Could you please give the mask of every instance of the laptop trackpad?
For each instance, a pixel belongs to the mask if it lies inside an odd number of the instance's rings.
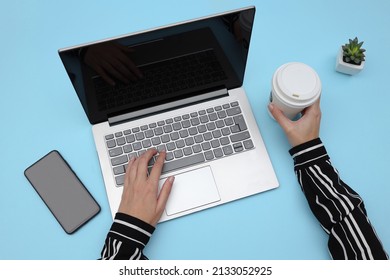
[[[216,184],[210,166],[205,167],[193,170],[175,175],[175,179],[171,193],[166,206],[166,211],[167,215],[172,215],[181,212],[199,207],[220,200],[220,198]],[[161,188],[166,179],[161,179],[159,183]]]

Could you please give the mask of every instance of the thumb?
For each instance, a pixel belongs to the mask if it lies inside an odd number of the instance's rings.
[[[279,108],[274,105],[275,104],[270,103],[268,106],[270,112],[275,119],[284,130],[285,130],[288,128],[291,121],[287,118]]]
[[[171,191],[173,184],[175,178],[173,176],[169,176],[165,181],[162,187],[158,196],[157,205],[157,211],[162,213],[164,210]]]

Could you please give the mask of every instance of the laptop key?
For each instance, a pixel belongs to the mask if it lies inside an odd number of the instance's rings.
[[[229,155],[233,153],[233,149],[232,149],[231,145],[227,145],[229,146],[225,146],[221,149],[223,149],[223,153],[226,155]]]
[[[242,115],[236,115],[238,116],[234,116],[234,120],[235,124],[239,126],[241,132],[242,131],[247,130],[247,126],[245,121]]]
[[[154,137],[156,138],[152,138],[152,143],[155,147],[156,146],[161,144],[161,141],[159,137]]]
[[[230,126],[234,124],[234,122],[232,118],[231,117],[227,117],[229,118],[224,119],[225,124],[228,126]]]
[[[226,112],[228,116],[231,116],[236,115],[241,113],[241,111],[240,107],[232,107],[234,108],[227,109]]]
[[[181,148],[185,147],[185,143],[183,139],[181,139],[175,142],[177,148]]]
[[[120,155],[123,154],[123,151],[121,147],[119,147],[109,150],[109,153],[110,157],[115,157]]]
[[[250,149],[254,147],[254,145],[251,139],[247,140],[243,142],[245,149]]]
[[[166,153],[166,158],[164,158],[168,161],[173,160],[171,159],[175,159],[174,158],[173,152],[170,152]]]
[[[182,129],[182,126],[180,122],[174,122],[172,126],[174,131],[178,131],[178,130]]]
[[[230,141],[228,137],[224,137],[220,138],[220,141],[221,145],[227,145],[231,142]]]
[[[169,142],[171,143],[167,143],[166,146],[168,151],[171,151],[175,149],[176,147],[174,142]]]
[[[134,134],[133,134],[126,136],[126,139],[127,143],[131,143],[135,141],[135,137]]]
[[[111,162],[112,166],[115,166],[127,163],[128,162],[128,158],[127,155],[122,155],[124,156],[121,156],[111,159]]]
[[[135,142],[133,145],[133,149],[134,151],[138,151],[138,150],[142,149],[142,146],[140,142]]]
[[[178,132],[174,132],[170,134],[171,141],[172,139],[174,141],[179,139],[180,137]]]
[[[138,140],[139,141],[144,139],[145,137],[145,136],[144,132],[138,132],[140,133],[136,133],[136,140]]]
[[[123,150],[125,153],[129,153],[132,152],[133,148],[132,150],[132,145],[130,144],[123,146]]]
[[[240,132],[240,127],[238,125],[234,125],[230,127],[230,129],[232,133],[236,133]]]
[[[197,144],[193,146],[192,147],[194,153],[198,153],[202,151],[202,149],[200,145],[201,144]]]
[[[162,173],[166,173],[175,170],[179,169],[193,165],[200,163],[205,162],[205,158],[203,154],[201,153],[182,158],[173,161],[165,162],[162,171]]]
[[[108,134],[110,135],[106,135],[105,138],[107,140],[113,139],[114,137],[114,135],[112,134]]]
[[[212,149],[211,148],[211,146],[209,142],[205,142],[201,144],[201,146],[204,151]]]
[[[223,152],[221,148],[218,148],[214,150],[213,151],[216,158],[219,158],[223,156]]]
[[[185,156],[191,155],[192,153],[192,149],[189,147],[185,147],[183,150]]]
[[[219,111],[217,114],[219,119],[222,119],[227,117],[227,116],[225,111]]]
[[[118,175],[120,176],[116,176],[115,179],[117,185],[119,186],[123,186],[124,182],[124,180],[125,176],[123,175]]]
[[[236,142],[245,140],[250,138],[250,135],[248,131],[243,131],[245,132],[241,132],[236,134],[231,135],[230,138],[231,142]]]
[[[125,173],[125,169],[124,165],[119,165],[121,166],[118,166],[114,168],[113,169],[114,175],[118,175],[123,174]]]
[[[143,140],[142,143],[143,148],[148,148],[152,146],[151,140],[149,139],[145,139],[147,140]]]
[[[117,144],[120,145],[120,146],[125,144],[126,142],[125,138],[123,137],[119,137],[121,138],[117,138]]]
[[[211,121],[215,121],[219,118],[218,117],[216,113],[211,113],[209,116],[209,120]]]
[[[165,135],[167,134],[163,135],[162,134],[161,139],[162,143],[166,143],[170,141],[170,139],[169,135]]]
[[[175,158],[179,158],[183,157],[183,152],[180,148],[179,150],[175,150],[174,153]]]
[[[206,160],[212,160],[214,157],[214,155],[212,151],[207,151],[204,153]]]
[[[150,138],[154,136],[154,134],[153,130],[149,130],[145,131],[145,134],[146,138]]]
[[[244,150],[244,149],[241,142],[233,144],[233,147],[235,152],[240,152]]]
[[[183,128],[187,128],[191,126],[191,124],[189,120],[187,118],[187,120],[183,120],[182,123],[181,122]],[[182,118],[184,119],[184,117]]]
[[[158,127],[154,129],[154,132],[156,136],[158,136],[162,134],[163,134],[163,130],[162,127]]]
[[[209,119],[207,115],[202,115],[202,117],[201,115],[199,119],[202,124],[205,123],[206,123],[210,120]]]
[[[106,142],[108,148],[114,148],[116,146],[116,142],[115,139],[113,139]]]
[[[182,130],[181,131],[180,129],[179,134],[181,138],[185,138],[189,136],[188,130],[186,129]]]

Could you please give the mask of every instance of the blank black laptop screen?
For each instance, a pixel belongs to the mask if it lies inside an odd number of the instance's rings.
[[[203,94],[214,90],[235,88],[242,86],[255,12],[255,8],[249,8],[244,10],[201,19],[161,28],[150,31],[127,35],[117,38],[65,49],[59,51],[60,57],[81,102],[91,124],[106,121],[110,117],[185,98]]]

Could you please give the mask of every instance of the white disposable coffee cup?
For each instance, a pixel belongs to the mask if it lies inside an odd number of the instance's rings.
[[[272,78],[272,87],[270,95],[270,102],[279,108],[288,118],[293,119],[304,109],[311,105],[320,97],[322,88],[320,79],[316,71],[306,64],[298,62],[291,62],[281,65],[275,72]]]

